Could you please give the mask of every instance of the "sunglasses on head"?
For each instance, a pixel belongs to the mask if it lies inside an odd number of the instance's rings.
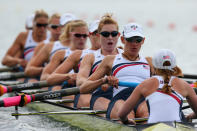
[[[49,25],[47,24],[36,23],[36,26],[39,27],[47,27]]]
[[[135,37],[125,38],[125,40],[131,43],[135,43],[133,42],[138,43],[142,42],[143,38],[139,36],[133,36]]]
[[[56,24],[58,25],[54,24],[50,24],[49,26],[51,27],[49,28],[56,29],[62,25]]]
[[[109,37],[111,34],[112,37],[116,37],[119,33],[118,31],[113,31],[111,32],[105,31],[99,33],[104,37]]]
[[[90,32],[89,34],[94,36],[95,35],[99,32],[97,30],[93,32]]]
[[[79,34],[77,33],[73,35],[78,38],[84,37],[82,38],[87,38],[89,36],[86,34]]]

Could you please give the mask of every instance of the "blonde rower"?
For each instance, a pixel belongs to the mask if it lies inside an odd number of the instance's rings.
[[[88,35],[88,28],[86,22],[85,22],[81,20],[75,20],[73,21],[68,23],[65,28],[64,31],[60,37],[61,40],[64,41],[69,41],[70,43],[70,48],[69,48],[65,50],[60,50],[55,53],[50,61],[50,62],[44,69],[42,73],[41,80],[46,80],[53,71],[69,56],[73,51],[78,49],[81,50],[85,49],[86,45],[86,43]]]
[[[98,32],[98,28],[99,20],[95,20],[97,21],[92,22],[89,27],[89,36],[91,43],[91,48],[82,50],[77,50],[72,53],[55,71],[51,74],[47,80],[47,84],[48,83],[52,85],[56,84],[60,84],[67,80],[76,82],[76,76],[78,72],[80,66],[80,62],[86,54],[92,53],[96,50],[100,48],[99,38],[97,34]],[[56,86],[56,88],[52,90],[57,90],[63,88],[60,86]],[[75,72],[75,74],[69,72],[73,69]],[[68,98],[73,99],[74,99],[74,96],[71,96]],[[77,103],[77,99],[75,99],[75,103]]]
[[[98,29],[98,34],[100,41],[101,47],[102,48],[91,54],[86,55],[83,59],[80,65],[80,69],[78,74],[77,77],[77,84],[78,86],[83,84],[83,83],[87,81],[88,77],[93,73],[104,58],[105,56],[110,55],[115,55],[123,52],[122,51],[122,50],[117,48],[117,45],[120,34],[118,30],[119,30],[118,23],[113,19],[111,14],[105,14],[100,21]],[[92,94],[82,95],[78,95],[79,98],[77,106],[78,107],[90,106],[90,100],[92,97],[91,104],[91,108],[98,109],[106,109],[109,102],[112,97],[112,90],[110,89],[104,92],[100,87],[97,91]]]
[[[23,67],[26,67],[27,63],[31,58],[33,55],[34,49],[38,44],[40,42],[46,39],[48,39],[47,33],[48,19],[48,15],[45,11],[41,10],[39,10],[35,12],[35,15],[33,23],[33,29],[25,32],[22,32],[19,34],[14,42],[7,52],[3,59],[2,64],[8,66],[14,66],[19,65]]]
[[[53,38],[50,43],[46,44],[46,42],[43,42],[38,45],[35,49],[35,53],[33,57],[27,66],[26,71],[25,69],[25,74],[29,76],[40,76],[44,67],[50,60],[56,51],[65,49],[69,47],[70,41],[69,43],[69,38],[65,39],[65,38],[59,40],[59,37],[61,32],[61,28],[63,27],[60,23],[64,24],[65,25],[70,21],[74,20],[75,19],[74,15],[72,16],[67,14],[62,15],[60,19],[60,15],[56,14],[54,14],[49,21],[49,26],[51,33],[51,38]]]

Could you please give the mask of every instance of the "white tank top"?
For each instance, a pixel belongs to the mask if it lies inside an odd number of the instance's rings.
[[[64,46],[63,43],[62,45],[60,41],[55,41],[52,49],[50,55],[50,59],[51,59],[53,55],[54,55],[56,51],[66,49],[68,48],[68,46]]]
[[[23,56],[24,54],[24,59],[28,61],[32,58],[34,52],[34,48],[38,45],[38,42],[36,42],[33,40],[32,33],[34,31],[30,30],[28,33],[28,34],[25,45],[24,49],[24,53]],[[50,36],[47,34],[47,36],[46,40],[48,40]]]
[[[146,100],[148,104],[150,114],[149,116],[148,123],[151,123],[165,121],[181,121],[181,109],[183,101],[183,96],[178,93],[179,92],[174,91],[170,94],[169,94],[162,92],[161,91],[162,86],[163,88],[164,82],[164,81],[162,77],[160,76],[152,76],[156,78],[157,78],[159,82],[159,86],[157,91],[153,92],[153,93],[146,97]],[[172,80],[176,77],[171,77],[169,84],[170,85]]]
[[[145,79],[150,78],[150,66],[148,64],[147,60],[143,57],[140,56],[138,61],[130,61],[124,58],[123,58],[122,54],[117,54],[115,58],[112,67],[112,75],[119,79],[119,81],[130,82],[140,83],[145,80]],[[119,86],[118,89],[114,88],[113,89],[113,96],[117,95],[119,92],[128,87]]]
[[[94,73],[98,66],[104,58],[105,56],[101,54],[101,49],[96,50],[95,52],[93,52],[95,60],[94,58],[94,62],[92,67],[91,69],[90,76],[93,72]],[[118,48],[117,49],[119,54],[123,52],[123,50]]]
[[[44,44],[48,44],[50,41],[51,40],[47,39],[43,41]]]

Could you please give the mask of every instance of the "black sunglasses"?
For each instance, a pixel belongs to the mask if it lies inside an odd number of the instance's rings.
[[[113,31],[111,32],[105,31],[99,33],[104,37],[109,37],[111,34],[112,37],[116,37],[119,33],[118,31]]]
[[[87,38],[89,36],[86,34],[77,34],[77,33],[73,35],[78,38],[84,37],[82,38]]]
[[[135,36],[130,38],[125,38],[125,40],[131,43],[135,43],[133,42],[138,43],[142,42],[143,38],[139,36]]]
[[[39,27],[45,27],[45,28],[49,25],[47,24],[36,23],[36,26]]]
[[[50,24],[49,26],[51,27],[49,28],[56,29],[62,25],[56,24],[58,25],[54,24]]]

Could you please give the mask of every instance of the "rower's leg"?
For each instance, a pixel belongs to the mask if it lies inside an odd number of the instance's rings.
[[[117,100],[113,107],[110,115],[110,119],[118,119],[119,118],[118,115],[119,110],[120,110],[125,102],[126,101],[121,100]],[[129,119],[134,118],[135,118],[135,114],[134,111],[131,111],[128,116]]]
[[[103,97],[99,97],[99,99],[98,97],[96,101],[95,101],[93,109],[96,110],[107,110],[109,102],[110,102],[110,100]],[[107,117],[106,116],[106,114],[99,114],[99,116]]]
[[[80,94],[80,96],[78,100],[77,108],[88,107],[90,107],[90,104],[91,94]]]
[[[143,101],[138,107],[136,113],[136,117],[139,118],[144,118],[149,116],[148,109],[146,102],[147,101]]]

